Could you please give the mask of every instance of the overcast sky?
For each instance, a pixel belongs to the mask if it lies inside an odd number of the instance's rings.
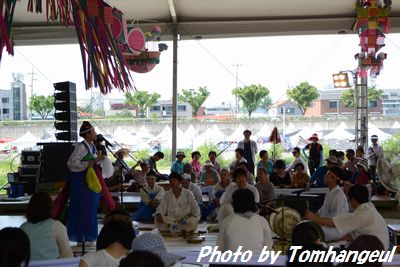
[[[342,70],[355,70],[357,63],[353,56],[359,52],[358,39],[357,35],[321,35],[319,36],[297,36],[217,39],[194,41],[180,41],[178,51],[178,90],[185,88],[197,88],[201,86],[207,86],[212,96],[207,100],[206,105],[217,105],[222,102],[234,104],[234,99],[230,94],[236,82],[234,65],[239,64],[239,86],[254,84],[260,84],[269,88],[271,92],[271,97],[275,100],[284,98],[286,89],[303,81],[308,81],[319,89],[332,84],[332,74]],[[90,93],[84,89],[84,81],[79,46],[73,45],[15,47],[15,54],[13,58],[3,51],[3,59],[0,65],[0,89],[8,89],[12,80],[12,72],[20,72],[24,74],[29,98],[31,79],[30,73],[33,69],[36,74],[33,89],[34,93],[46,95],[53,93],[52,83],[69,80],[76,83],[78,90],[78,98],[89,98]],[[170,99],[172,95],[172,43],[168,42],[169,50],[162,52],[160,64],[147,74],[131,73],[136,86],[140,90],[156,91],[162,95],[162,99]],[[378,52],[386,52],[388,57],[384,64],[384,70],[376,81],[379,88],[386,89],[400,88],[400,34],[388,34],[385,47]],[[109,97],[114,98],[124,97],[122,93],[115,88]],[[92,90],[98,92],[98,87]]]

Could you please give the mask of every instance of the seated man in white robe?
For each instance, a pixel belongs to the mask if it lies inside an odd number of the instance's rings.
[[[348,213],[338,216],[332,218],[322,217],[309,211],[306,211],[306,218],[322,226],[335,227],[342,237],[341,240],[351,241],[362,235],[372,235],[377,237],[381,241],[384,246],[385,250],[387,250],[389,246],[389,236],[386,222],[381,215],[376,209],[374,205],[369,200],[369,193],[367,187],[363,185],[353,185],[348,191],[350,207],[355,209],[353,213]]]
[[[165,193],[163,198],[157,208],[155,215],[155,223],[160,232],[176,232],[176,233],[184,231],[188,232],[196,230],[200,216],[200,210],[192,192],[187,189],[181,187],[182,178],[180,174],[173,172],[169,176],[169,181],[171,189]]]
[[[217,215],[219,223],[222,223],[225,218],[230,215],[234,212],[232,205],[232,194],[238,189],[248,189],[253,192],[255,198],[255,202],[258,204],[260,201],[259,193],[256,187],[253,186],[247,183],[247,171],[241,168],[238,168],[233,171],[232,176],[234,183],[231,184],[222,195],[220,199],[220,203],[221,207]]]
[[[317,212],[319,216],[332,218],[338,216],[349,213],[349,209],[346,195],[339,186],[340,180],[343,180],[343,172],[341,168],[337,167],[330,167],[327,173],[324,177],[324,182],[329,189],[325,196],[324,202],[321,208]],[[324,231],[326,241],[338,240],[341,236],[337,229],[330,227],[322,226],[322,230]]]
[[[138,221],[153,221],[153,214],[155,213],[158,206],[164,195],[164,189],[160,185],[156,184],[156,175],[153,171],[149,171],[151,172],[147,173],[146,180],[147,185],[143,188],[140,189],[140,193],[141,201],[136,212],[133,216],[133,220]]]

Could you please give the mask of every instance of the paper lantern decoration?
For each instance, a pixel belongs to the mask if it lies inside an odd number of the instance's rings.
[[[144,51],[146,42],[144,33],[143,32],[140,28],[133,28],[135,29],[131,29],[128,34],[127,42],[129,49],[133,54],[138,55]]]
[[[152,70],[160,61],[160,56],[161,52],[157,51],[146,51],[138,55],[136,55],[132,53],[124,53],[124,56],[127,63],[130,69],[131,70],[138,73],[146,73]]]
[[[381,5],[380,1],[376,0],[363,0],[356,6],[357,20],[354,26],[354,30],[359,34],[361,50],[366,53],[366,57],[362,59],[362,67],[370,70],[370,75],[374,77],[378,75],[383,67],[383,62],[387,55],[381,52],[378,56],[377,52],[385,45],[385,33],[388,33],[390,27],[388,13],[390,9],[390,5],[385,0],[385,6]],[[366,71],[360,69],[358,75],[365,77],[366,75]]]

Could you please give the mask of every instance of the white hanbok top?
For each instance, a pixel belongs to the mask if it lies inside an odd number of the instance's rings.
[[[371,202],[367,202],[360,205],[355,209],[353,213],[349,213],[338,216],[333,218],[333,221],[337,229],[342,236],[349,234],[351,235],[353,239],[361,235],[365,235],[366,234],[375,236],[381,241],[384,246],[385,250],[387,250],[389,246],[389,238],[387,226],[386,222]]]
[[[85,140],[82,142],[77,144],[67,163],[68,168],[73,172],[80,172],[88,168],[88,162],[84,161],[81,161],[83,157],[84,157],[89,153],[87,147],[84,145],[86,144],[92,152],[94,147],[94,144],[90,144]]]
[[[342,190],[339,186],[337,186],[333,188],[333,189],[326,193],[324,201],[322,207],[318,210],[318,214],[322,217],[326,217],[330,218],[345,214],[349,212],[349,208],[346,196]]]
[[[202,192],[199,186],[191,182],[190,181],[189,187],[187,189],[191,191],[193,194],[198,204],[203,204],[202,196]]]
[[[236,183],[232,183],[226,190],[222,195],[220,201],[221,206],[224,204],[232,204],[232,194],[239,188]],[[247,184],[246,188],[253,192],[253,193],[255,197],[255,202],[258,203],[260,202],[259,192],[258,192],[257,188],[252,185],[248,184]]]
[[[157,184],[155,184],[153,189],[148,186],[148,185],[141,189],[140,190],[139,194],[141,198],[141,201],[147,204],[149,203],[150,199],[149,195],[154,194],[156,194],[157,195],[153,198],[160,202],[164,195],[164,188]],[[146,190],[143,190],[144,189]]]
[[[259,255],[264,246],[268,246],[267,250],[272,250],[272,246],[273,244],[271,230],[267,221],[267,220],[259,215],[250,213],[240,214],[234,213],[224,219],[220,226],[217,243],[220,251],[228,251],[226,250],[236,251],[239,246],[243,246],[242,251],[251,250],[254,255]],[[249,214],[249,216],[245,215]]]
[[[216,195],[217,193],[221,191],[225,191],[231,184],[227,185],[224,189],[221,184],[222,183],[217,183],[217,184],[213,186],[211,193],[210,198],[211,201],[215,200],[217,198]]]
[[[198,204],[195,199],[193,194],[189,189],[181,188],[182,190],[180,195],[177,199],[172,191],[173,190],[166,191],[161,201],[159,206],[158,206],[155,214],[160,214],[164,216],[166,215],[173,220],[179,220],[190,214],[196,218],[200,219],[200,210]]]
[[[100,160],[98,164],[99,164],[102,169],[102,172],[103,178],[109,178],[113,176],[115,170],[111,160],[106,156],[104,156],[102,160]]]

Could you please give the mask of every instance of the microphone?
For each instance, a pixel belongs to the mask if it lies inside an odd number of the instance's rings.
[[[113,147],[113,145],[101,134],[97,134],[97,142],[99,142],[99,143],[104,141],[105,142],[105,146],[108,147]]]

